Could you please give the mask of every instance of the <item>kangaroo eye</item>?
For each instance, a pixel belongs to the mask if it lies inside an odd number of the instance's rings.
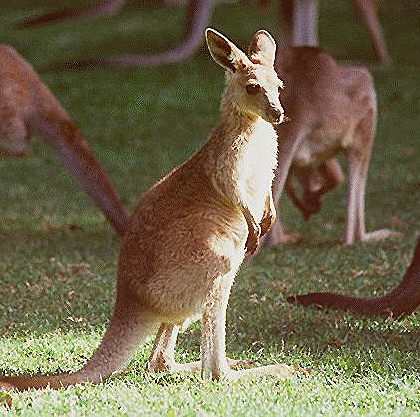
[[[247,84],[246,86],[246,90],[248,94],[253,95],[257,94],[261,89],[261,86],[257,84]]]

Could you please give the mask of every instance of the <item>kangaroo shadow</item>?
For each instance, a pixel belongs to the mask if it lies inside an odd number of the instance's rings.
[[[3,258],[0,264],[0,336],[5,337],[10,334],[14,337],[24,336],[30,334],[34,337],[57,331],[83,330],[91,326],[102,325],[110,315],[114,301],[114,290],[119,246],[121,241],[109,228],[90,230],[73,225],[56,228],[41,230],[20,228],[0,230],[0,252]]]

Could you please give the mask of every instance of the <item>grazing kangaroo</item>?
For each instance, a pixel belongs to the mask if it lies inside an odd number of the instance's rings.
[[[333,293],[314,293],[292,296],[286,300],[290,302],[296,302],[304,306],[314,305],[323,306],[331,309],[346,310],[352,311],[367,316],[390,315],[396,318],[402,317],[407,315],[414,311],[420,304],[420,239],[419,237],[412,260],[400,284],[393,290],[384,296],[376,297],[356,297]]]
[[[363,240],[380,239],[401,234],[387,229],[365,233],[365,189],[370,156],[375,133],[376,115],[376,97],[372,78],[366,69],[357,67],[346,67],[338,65],[330,55],[315,47],[294,47],[283,50],[279,57],[278,74],[285,80],[286,86],[281,96],[286,112],[292,116],[290,122],[276,128],[279,135],[279,154],[278,167],[273,189],[273,197],[276,205],[286,182],[286,188],[297,206],[301,208],[306,217],[319,210],[321,196],[344,180],[339,162],[334,158],[340,152],[344,152],[349,162],[349,182],[346,229],[344,240],[344,244],[351,244],[357,239]],[[278,218],[266,238],[266,242],[273,244],[283,243],[289,239]],[[292,184],[293,175],[302,182],[303,198],[298,198]]]
[[[51,92],[42,82],[34,70],[12,47],[5,45],[0,45],[0,156],[23,156],[27,153],[29,146],[29,136],[35,136],[39,137],[52,147],[64,163],[81,183],[87,192],[96,202],[118,234],[123,235],[127,228],[129,217],[125,212],[123,206],[104,169],[95,157],[80,131]]]
[[[271,187],[276,165],[277,136],[271,123],[280,123],[283,119],[283,110],[279,100],[278,90],[282,84],[274,70],[275,42],[266,31],[258,31],[251,41],[248,56],[222,35],[209,28],[205,33],[208,47],[213,59],[226,69],[226,83],[221,102],[221,120],[211,132],[206,143],[188,160],[152,187],[141,199],[132,218],[120,251],[116,301],[113,316],[101,343],[87,364],[79,372],[53,376],[35,376],[0,377],[0,383],[22,390],[49,386],[54,388],[88,382],[97,383],[124,368],[139,343],[158,328],[148,366],[151,371],[195,370],[200,368],[200,363],[176,364],[174,360],[174,348],[180,325],[188,320],[202,316],[202,347],[201,370],[204,377],[235,379],[249,374],[276,373],[286,377],[293,370],[284,364],[233,371],[225,355],[225,327],[226,311],[231,285],[246,252],[255,252],[260,236],[268,230],[275,216]]]

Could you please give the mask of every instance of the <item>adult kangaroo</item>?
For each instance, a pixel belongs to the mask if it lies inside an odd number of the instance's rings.
[[[291,367],[284,365],[265,366],[242,370],[230,369],[236,363],[227,359],[225,353],[225,329],[226,311],[231,285],[246,253],[254,253],[261,235],[269,229],[275,216],[271,190],[277,158],[277,136],[272,124],[282,122],[284,115],[277,91],[283,86],[274,69],[276,44],[267,31],[258,31],[252,39],[247,55],[215,30],[207,29],[205,34],[209,50],[214,60],[226,70],[226,82],[221,102],[221,119],[209,135],[206,143],[192,157],[153,186],[141,199],[134,213],[120,251],[116,300],[113,315],[101,343],[94,354],[82,369],[74,373],[51,376],[28,376],[0,377],[0,385],[23,390],[30,388],[59,387],[88,382],[97,383],[124,368],[138,345],[149,335],[158,329],[148,366],[151,371],[200,370],[205,378],[224,379],[236,379],[246,375],[270,373],[288,376],[294,371]],[[202,323],[201,363],[175,364],[174,347],[181,324],[201,316]]]

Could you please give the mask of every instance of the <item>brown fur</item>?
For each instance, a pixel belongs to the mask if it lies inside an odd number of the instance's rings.
[[[31,66],[10,46],[0,45],[0,156],[23,156],[29,151],[29,140],[30,136],[36,136],[48,143],[53,148],[95,201],[112,225],[121,236],[125,233],[129,217],[125,212],[121,202],[104,169],[95,156],[78,128],[51,92],[40,79]]]
[[[152,187],[140,200],[121,248],[118,270],[117,295],[113,317],[100,345],[92,357],[80,371],[70,374],[41,377],[2,377],[0,381],[12,385],[20,390],[50,386],[55,388],[89,381],[97,383],[125,366],[139,342],[159,328],[149,362],[150,371],[173,370],[194,370],[201,366],[203,377],[235,379],[247,375],[274,373],[285,376],[293,372],[290,367],[279,365],[234,371],[229,366],[233,363],[225,357],[225,327],[226,311],[231,285],[247,251],[251,253],[256,249],[261,231],[261,222],[265,230],[274,216],[271,189],[276,164],[277,136],[271,122],[281,122],[284,114],[277,93],[281,84],[274,69],[275,44],[268,32],[258,31],[252,40],[248,57],[228,40],[214,30],[208,29],[206,35],[208,46],[215,61],[227,69],[226,84],[221,103],[221,120],[211,132],[205,145],[188,160]],[[202,353],[201,364],[175,364],[174,349],[177,334],[182,324],[198,317],[202,317]]]

